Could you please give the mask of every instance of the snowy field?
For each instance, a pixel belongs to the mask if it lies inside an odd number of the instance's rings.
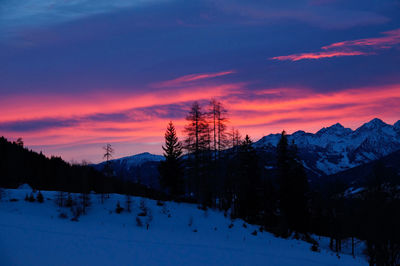
[[[44,196],[44,203],[24,201],[25,195],[30,193],[31,189],[5,190],[0,205],[0,266],[30,265],[203,265],[367,265],[366,259],[360,256],[355,259],[348,255],[343,255],[339,258],[323,246],[320,252],[312,252],[308,243],[302,241],[277,238],[267,232],[259,233],[258,227],[246,224],[240,220],[232,221],[221,213],[211,210],[206,211],[198,209],[196,205],[168,202],[163,206],[157,206],[156,201],[144,199],[148,212],[146,216],[136,216],[141,212],[140,206],[141,198],[133,197],[132,209],[131,213],[124,211],[119,214],[115,212],[117,201],[125,208],[125,195],[111,195],[102,206],[99,195],[90,194],[91,204],[86,215],[79,217],[79,221],[71,221],[72,214],[69,207],[59,208],[54,201],[58,192],[42,192]],[[138,226],[137,217],[142,221],[142,227]],[[60,213],[66,214],[68,218],[60,218]],[[252,234],[256,229],[257,235]],[[149,223],[148,230],[145,223]]]

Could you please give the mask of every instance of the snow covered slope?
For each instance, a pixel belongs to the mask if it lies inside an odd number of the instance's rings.
[[[239,220],[232,221],[219,212],[211,210],[206,211],[200,210],[195,205],[189,204],[167,202],[164,206],[158,206],[154,200],[134,198],[131,213],[124,211],[118,215],[114,210],[118,200],[124,207],[125,197],[121,195],[111,195],[104,205],[100,205],[98,195],[91,195],[91,204],[86,215],[80,217],[78,222],[70,221],[71,215],[69,208],[58,208],[54,201],[58,192],[43,192],[45,203],[23,201],[25,195],[31,193],[27,188],[16,190],[6,190],[0,205],[0,264],[4,266],[13,265],[130,265],[300,265],[368,265],[361,255],[355,259],[347,255],[342,255],[339,259],[322,245],[321,252],[312,252],[309,244],[302,241],[281,239],[265,232],[252,235],[259,228],[251,225],[243,226],[243,221]],[[149,211],[146,216],[138,216],[142,211],[139,206],[142,200]],[[143,222],[143,226],[139,227],[136,221],[137,216]],[[68,216],[64,220],[58,216],[62,213]],[[145,225],[148,221],[149,225],[148,231]]]
[[[288,136],[289,142],[294,141],[299,149],[300,157],[304,160],[306,167],[322,174],[332,174],[378,159],[395,151],[400,149],[400,121],[392,125],[386,124],[381,120],[376,118],[354,130],[344,127],[338,123],[327,128],[323,128],[314,134],[302,131],[298,131]],[[265,150],[272,150],[277,144],[280,138],[280,134],[272,134],[264,137],[255,143],[255,147]]]

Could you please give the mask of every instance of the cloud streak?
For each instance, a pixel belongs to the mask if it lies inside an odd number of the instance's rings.
[[[307,59],[319,59],[326,58],[339,57],[348,56],[363,55],[367,55],[369,54],[364,52],[358,51],[330,51],[326,52],[306,53],[294,54],[285,56],[281,56],[273,57],[270,59],[282,61],[288,60],[291,61],[297,61]]]
[[[389,49],[400,44],[400,29],[390,31],[384,32],[383,33],[384,36],[380,37],[372,38],[366,38],[362,39],[338,42],[326,46],[320,47],[323,51],[307,53],[302,53],[294,54],[283,56],[278,56],[269,58],[273,60],[286,61],[297,61],[307,59],[319,59],[337,57],[350,56],[367,55],[376,54],[376,51],[385,49]]]
[[[152,86],[160,88],[165,87],[172,87],[179,86],[183,84],[202,80],[207,79],[224,76],[232,74],[236,73],[235,72],[234,70],[228,70],[230,71],[226,71],[211,73],[191,74],[182,76],[175,79],[170,80],[162,82],[156,83]]]

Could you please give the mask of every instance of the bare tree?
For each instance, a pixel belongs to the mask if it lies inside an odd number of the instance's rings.
[[[206,114],[202,111],[200,106],[198,102],[194,102],[189,113],[185,119],[190,123],[185,127],[185,132],[187,136],[185,140],[185,148],[189,153],[193,153],[196,157],[200,152],[209,149],[209,131],[208,124],[206,120]]]
[[[111,175],[112,177],[112,171],[110,159],[112,158],[114,153],[114,149],[112,148],[111,144],[107,144],[103,147],[104,153],[103,158],[106,159],[106,160],[103,171],[107,178],[109,178]],[[101,194],[101,203],[105,203],[104,202],[105,194],[104,196],[105,188],[105,180],[104,180],[102,185]]]
[[[242,142],[242,137],[238,129],[236,129],[232,127],[232,128],[228,135],[229,135],[230,141],[230,146],[233,148],[240,146],[240,145]]]

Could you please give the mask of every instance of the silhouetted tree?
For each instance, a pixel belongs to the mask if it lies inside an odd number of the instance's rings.
[[[222,104],[222,103],[214,99],[212,99],[210,103],[210,107],[209,116],[211,120],[212,141],[213,147],[212,149],[214,154],[214,159],[216,159],[219,155],[221,151],[227,147],[228,141],[228,137],[226,133],[226,128],[227,116],[226,118],[227,111]]]
[[[164,151],[164,156],[165,160],[161,162],[159,166],[160,178],[160,183],[162,187],[167,188],[172,196],[180,196],[183,192],[183,170],[180,158],[182,154],[182,144],[179,142],[174,125],[171,120],[168,125],[167,129],[165,133],[165,145],[162,147]]]
[[[44,202],[44,198],[41,192],[39,191],[37,195],[37,200],[39,203],[43,203]]]
[[[108,178],[112,176],[112,169],[110,160],[112,157],[114,153],[114,149],[112,148],[111,144],[106,144],[103,148],[104,151],[103,158],[106,159],[106,160],[103,171]],[[101,190],[101,203],[104,203],[106,187],[106,179],[103,179],[103,182]]]
[[[186,118],[188,122],[185,128],[186,138],[184,147],[188,153],[187,168],[189,172],[188,176],[189,178],[189,191],[195,194],[200,202],[204,204],[208,204],[210,200],[209,176],[207,174],[209,169],[210,155],[210,141],[211,139],[209,126],[206,119],[206,114],[202,111],[198,102],[194,102]]]
[[[278,175],[280,183],[280,207],[284,220],[287,224],[288,228],[287,229],[302,233],[307,232],[308,220],[307,194],[308,192],[308,180],[303,166],[297,157],[297,149],[294,144],[289,145],[285,131],[283,131],[279,142],[277,146],[277,161]]]
[[[237,178],[235,180],[236,185],[235,194],[235,203],[234,208],[235,216],[240,217],[253,222],[255,221],[259,210],[258,188],[260,188],[260,175],[258,169],[258,157],[254,148],[253,147],[253,142],[247,134],[239,148],[238,161],[238,167],[236,171]]]

